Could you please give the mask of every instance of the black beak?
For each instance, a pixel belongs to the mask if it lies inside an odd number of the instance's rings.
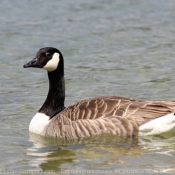
[[[42,67],[41,66],[39,63],[37,58],[34,58],[34,59],[27,63],[28,64],[23,65],[23,68],[33,67],[38,68]]]

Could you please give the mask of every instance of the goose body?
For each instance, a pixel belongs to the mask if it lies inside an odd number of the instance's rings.
[[[73,105],[64,108],[65,93],[64,72],[64,61],[61,52],[55,48],[47,47],[39,50],[36,55],[35,58],[28,63],[24,65],[24,68],[31,67],[41,68],[48,71],[49,85],[49,91],[45,102],[31,121],[29,127],[29,131],[38,134],[49,137],[70,138],[86,137],[99,134],[106,133],[115,134],[119,136],[148,135],[160,134],[171,131],[175,131],[175,102],[171,101],[145,101],[129,98],[114,96],[99,97],[82,100]]]

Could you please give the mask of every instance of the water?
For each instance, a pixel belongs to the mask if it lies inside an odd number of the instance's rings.
[[[35,174],[43,171],[58,172],[62,174],[144,174],[168,173],[173,175],[175,171],[175,137],[171,135],[142,138],[119,138],[115,136],[106,135],[74,140],[68,140],[45,138],[28,133],[28,125],[32,117],[40,107],[45,99],[48,89],[48,83],[46,71],[36,69],[23,69],[22,65],[33,58],[38,49],[47,46],[53,46],[61,50],[65,59],[66,97],[66,106],[70,105],[79,100],[91,97],[107,95],[116,95],[151,100],[175,100],[174,90],[175,84],[174,74],[175,66],[174,62],[175,52],[175,2],[171,0],[164,1],[160,0],[151,1],[137,0],[120,0],[116,1],[110,0],[84,1],[80,0],[72,1],[65,0],[61,1],[33,1],[6,0],[1,2],[0,9],[0,72],[0,151],[0,172],[6,174]]]

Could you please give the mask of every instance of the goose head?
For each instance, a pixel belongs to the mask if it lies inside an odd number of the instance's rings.
[[[49,72],[50,72],[54,71],[58,69],[59,65],[63,68],[63,57],[61,53],[58,49],[51,47],[44,47],[46,48],[41,48],[37,53],[35,57],[29,62],[22,67],[26,68],[30,67],[37,68],[41,68],[47,70]]]
[[[46,48],[42,48],[37,52],[35,57],[29,62],[22,67],[26,68],[31,67],[36,68],[40,68],[46,70],[47,70],[48,74],[49,84],[49,89],[47,97],[43,105],[38,112],[43,113],[51,118],[62,110],[64,109],[65,91],[64,72],[64,62],[63,57],[61,53],[58,49],[51,47],[44,47]]]

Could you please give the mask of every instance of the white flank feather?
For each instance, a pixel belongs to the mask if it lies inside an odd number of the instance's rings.
[[[156,135],[172,131],[175,131],[175,117],[174,113],[171,113],[166,115],[155,119],[140,126],[139,129],[139,135],[142,136],[152,135]]]

